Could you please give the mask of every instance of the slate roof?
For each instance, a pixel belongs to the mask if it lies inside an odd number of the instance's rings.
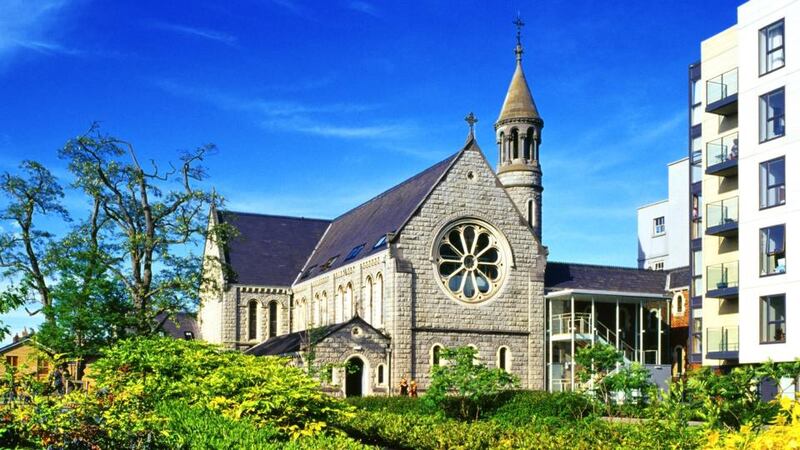
[[[669,289],[675,289],[689,286],[691,282],[690,268],[687,266],[685,267],[671,269],[668,273],[668,285]]]
[[[640,269],[560,262],[547,262],[545,274],[545,291],[553,291],[571,289],[597,290],[640,293],[664,294],[665,290],[667,273],[663,271],[645,270]]]
[[[415,211],[460,153],[460,151],[445,159],[335,219],[320,241],[317,248],[303,267],[302,279],[310,278],[325,272],[359,260],[385,248],[385,243],[377,247],[374,246],[388,233],[397,231]],[[358,254],[351,258],[347,258],[353,249],[361,245],[365,246]],[[333,257],[337,258],[326,269],[322,268]]]
[[[300,351],[304,344],[309,344],[308,330],[304,330],[270,338],[246,350],[245,353],[257,356],[269,356],[284,355]],[[345,326],[353,322],[357,322],[362,326],[368,327],[384,337],[386,336],[359,317],[356,316],[344,322],[323,326],[315,329],[316,338],[314,339],[315,343],[319,342]]]
[[[228,244],[226,259],[236,274],[235,282],[241,284],[291,287],[294,280],[330,223],[328,220],[268,215],[228,211],[218,211],[219,223],[229,223],[238,229],[239,235]]]
[[[179,312],[174,319],[168,318],[166,314],[162,313],[156,316],[156,320],[159,324],[163,319],[163,323],[161,326],[161,330],[168,336],[178,339],[186,339],[185,332],[191,332],[194,339],[200,338],[200,330],[195,315],[187,312]]]

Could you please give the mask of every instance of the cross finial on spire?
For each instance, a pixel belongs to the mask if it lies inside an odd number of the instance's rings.
[[[525,24],[522,20],[518,10],[516,20],[512,23],[516,26],[517,30],[516,39],[517,37],[517,44],[515,50],[516,57],[517,61],[521,61],[523,51],[521,41],[521,29]]]
[[[478,121],[477,117],[475,116],[473,112],[470,112],[465,118],[464,120],[468,123],[470,135],[474,135],[474,126]]]

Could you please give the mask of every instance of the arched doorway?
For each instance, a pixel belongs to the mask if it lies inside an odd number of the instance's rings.
[[[345,392],[346,397],[359,397],[363,395],[364,363],[362,359],[358,357],[353,357],[347,361],[346,373]]]

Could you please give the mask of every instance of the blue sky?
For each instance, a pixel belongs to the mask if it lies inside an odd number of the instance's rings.
[[[55,154],[67,139],[84,132],[93,121],[101,121],[104,131],[133,142],[141,156],[163,161],[180,150],[212,142],[220,152],[208,162],[210,181],[234,209],[266,213],[332,218],[456,151],[468,132],[462,117],[472,110],[478,117],[477,138],[492,164],[497,160],[492,128],[514,69],[514,17],[518,9],[526,23],[523,34],[525,72],[545,124],[541,154],[544,177],[543,234],[552,260],[634,266],[637,258],[636,207],[666,197],[666,164],[687,154],[687,65],[699,58],[699,42],[735,23],[737,1],[520,1],[381,2],[370,0],[243,0],[235,2],[201,1],[1,0],[0,5],[0,171],[13,170],[23,158],[41,160],[67,182],[65,165]],[[30,321],[19,311],[2,318],[17,328]],[[81,196],[70,194],[64,203],[75,212],[85,208]]]

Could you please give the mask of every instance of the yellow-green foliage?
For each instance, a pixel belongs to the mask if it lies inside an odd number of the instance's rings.
[[[270,425],[286,435],[296,437],[316,434],[338,419],[349,414],[351,407],[321,392],[318,381],[311,378],[300,369],[289,365],[289,359],[251,356],[200,342],[164,338],[123,340],[109,350],[93,367],[100,388],[119,393],[136,392],[152,407],[163,401],[179,399],[191,405],[202,405],[236,419],[244,417],[257,423]]]
[[[758,429],[748,425],[744,425],[736,432],[721,432],[717,430],[707,432],[707,442],[704,448],[710,450],[714,449],[735,450],[769,450],[800,449],[800,402],[784,398],[779,401],[782,409],[771,425],[762,429]]]

